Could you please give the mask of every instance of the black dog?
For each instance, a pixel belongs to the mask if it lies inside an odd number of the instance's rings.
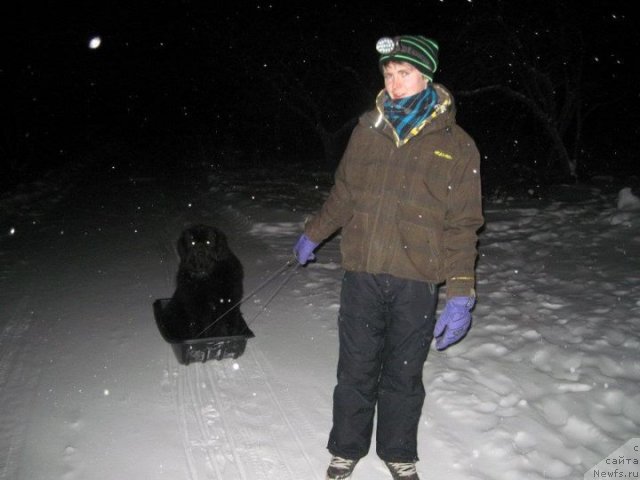
[[[205,225],[194,225],[184,230],[179,238],[177,246],[180,262],[176,280],[176,290],[164,311],[165,325],[174,339],[188,339],[242,335],[253,336],[241,313],[239,305],[243,295],[243,268],[241,263],[228,246],[226,235],[220,230],[214,227]]]

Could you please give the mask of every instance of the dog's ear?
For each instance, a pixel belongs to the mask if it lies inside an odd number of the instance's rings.
[[[212,237],[215,248],[216,253],[219,258],[226,256],[228,252],[228,244],[226,235],[220,230],[216,228],[212,227],[210,231],[210,236]]]
[[[186,258],[187,255],[190,248],[191,240],[191,235],[189,230],[184,230],[177,242],[177,248],[178,254],[181,260]]]

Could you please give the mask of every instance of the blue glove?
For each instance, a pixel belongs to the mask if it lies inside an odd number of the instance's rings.
[[[314,242],[308,238],[305,234],[302,234],[296,244],[294,248],[294,253],[297,260],[301,265],[304,265],[310,261],[314,260],[315,256],[313,252],[319,244]]]
[[[455,343],[465,336],[471,325],[471,316],[470,312],[475,302],[475,297],[463,297],[459,296],[450,298],[447,302],[436,323],[434,330],[434,335],[436,338],[436,349],[443,350],[452,344]]]

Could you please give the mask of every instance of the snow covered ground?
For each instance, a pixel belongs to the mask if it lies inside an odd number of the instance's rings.
[[[304,217],[319,207],[331,183],[331,174],[303,163],[288,166],[266,162],[235,167],[213,157],[146,148],[109,150],[114,163],[96,163],[85,176],[53,177],[1,199],[0,211],[0,480],[219,480],[322,479],[329,457],[325,447],[331,420],[331,399],[337,359],[337,314],[341,271],[337,237],[318,252],[318,261],[305,268],[291,267],[241,307],[255,334],[241,358],[182,366],[159,334],[152,315],[152,301],[171,295],[177,263],[174,244],[183,226],[193,222],[211,223],[225,230],[246,271],[245,291],[249,293],[288,261]],[[632,191],[608,193],[597,189],[581,189],[579,199],[566,200],[571,188],[543,200],[486,202],[478,271],[478,303],[471,332],[465,340],[442,353],[433,349],[423,371],[427,394],[419,432],[419,473],[423,479],[475,480],[580,479],[596,463],[640,433],[640,210]],[[355,470],[353,480],[390,479],[373,449]],[[191,165],[184,172],[171,167],[178,164]]]

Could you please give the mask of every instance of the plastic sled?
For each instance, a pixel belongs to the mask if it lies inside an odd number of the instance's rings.
[[[243,354],[246,347],[247,339],[255,336],[247,327],[247,335],[220,337],[206,337],[194,339],[180,339],[172,337],[169,332],[165,322],[163,312],[170,299],[157,299],[153,304],[154,314],[157,326],[162,336],[166,342],[170,344],[179,363],[187,365],[193,362],[205,362],[209,360],[220,360],[228,358],[236,359]]]

